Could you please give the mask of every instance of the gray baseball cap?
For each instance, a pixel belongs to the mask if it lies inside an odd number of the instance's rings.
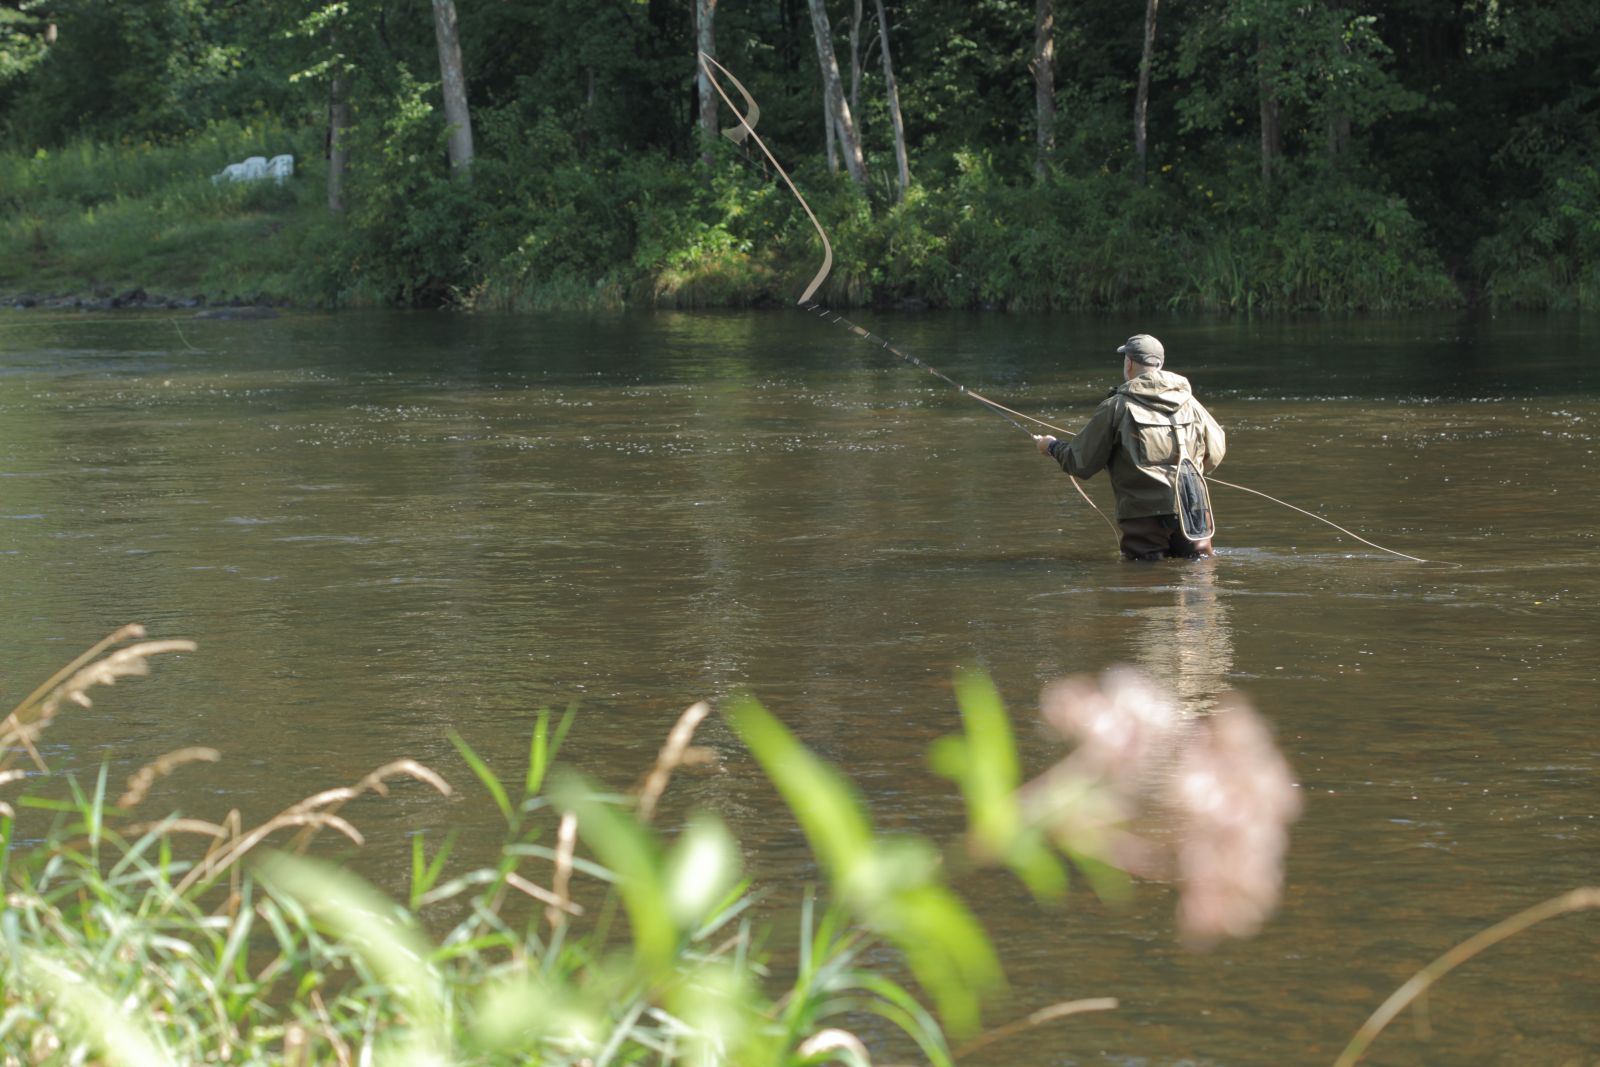
[[[1138,334],[1130,337],[1116,350],[1130,361],[1148,367],[1160,368],[1164,362],[1164,348],[1160,341],[1154,337],[1146,334]]]

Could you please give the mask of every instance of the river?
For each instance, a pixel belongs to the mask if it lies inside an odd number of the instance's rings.
[[[380,882],[404,883],[408,832],[466,827],[465,854],[489,854],[497,819],[446,738],[454,729],[509,776],[518,773],[535,709],[579,707],[564,758],[620,789],[637,779],[683,706],[750,691],[860,785],[881,827],[953,839],[962,826],[959,798],[926,768],[927,745],[958,728],[950,682],[957,664],[982,664],[1004,692],[1035,772],[1062,754],[1033,724],[1039,689],[1053,678],[1131,661],[1163,676],[1195,715],[1237,687],[1270,719],[1304,792],[1281,910],[1258,938],[1195,954],[1174,939],[1172,890],[1146,883],[1122,909],[1077,892],[1062,909],[1040,908],[999,874],[962,883],[999,945],[1015,996],[995,1022],[1074,997],[1116,996],[1123,1006],[991,1046],[970,1062],[998,1065],[1326,1063],[1392,988],[1434,956],[1502,916],[1600,877],[1597,704],[1600,352],[1594,319],[1491,316],[1252,321],[861,313],[861,321],[986,396],[1068,427],[1079,426],[1121,371],[1114,347],[1135,330],[1154,332],[1229,434],[1223,477],[1320,513],[1378,543],[1455,566],[1409,564],[1260,498],[1215,487],[1219,556],[1209,563],[1123,564],[1106,527],[1024,435],[952,388],[833,327],[790,311],[590,317],[354,313],[240,322],[11,313],[0,319],[0,697],[14,701],[79,650],[126,621],[202,646],[64,716],[45,739],[56,769],[89,773],[109,759],[114,778],[179,745],[213,744],[223,762],[182,768],[150,801],[214,817],[235,806],[254,819],[401,755],[439,767],[466,798],[446,801],[416,787],[347,810],[374,839],[366,866]],[[1402,1018],[1378,1043],[1372,1063],[1589,1064],[1600,1054],[1600,918],[1578,914],[1525,933],[1450,975],[1431,997],[1427,1029]],[[713,717],[700,733],[718,761],[679,775],[665,818],[702,804],[721,812],[745,844],[749,869],[782,896],[815,875],[794,824],[726,726]]]

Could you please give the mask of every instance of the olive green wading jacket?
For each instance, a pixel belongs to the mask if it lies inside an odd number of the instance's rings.
[[[1113,485],[1118,520],[1175,513],[1174,478],[1179,457],[1180,436],[1185,453],[1207,474],[1219,465],[1225,455],[1225,432],[1194,396],[1186,377],[1155,368],[1148,370],[1111,391],[1076,437],[1054,443],[1050,452],[1065,472],[1085,479],[1106,468]]]

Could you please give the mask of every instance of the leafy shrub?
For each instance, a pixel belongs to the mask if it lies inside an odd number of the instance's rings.
[[[1481,241],[1473,256],[1489,299],[1495,304],[1513,307],[1564,309],[1600,309],[1600,167],[1571,157],[1552,170],[1534,196],[1510,208],[1499,231]]]
[[[1258,211],[1222,211],[1197,218],[1176,243],[1182,266],[1170,302],[1172,307],[1229,310],[1354,310],[1387,311],[1420,306],[1451,306],[1460,302],[1460,294],[1435,251],[1428,246],[1424,229],[1402,199],[1340,182],[1303,182],[1273,201],[1270,216]]]

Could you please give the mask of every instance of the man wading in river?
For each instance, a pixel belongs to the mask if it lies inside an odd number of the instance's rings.
[[[1110,392],[1081,431],[1070,442],[1047,435],[1034,437],[1039,451],[1052,457],[1068,474],[1087,479],[1103,468],[1108,470],[1115,496],[1122,555],[1130,560],[1156,560],[1172,557],[1196,559],[1211,556],[1213,524],[1202,473],[1217,468],[1225,454],[1225,433],[1192,393],[1187,378],[1163,370],[1164,348],[1155,337],[1139,333],[1116,350],[1124,357],[1124,383]]]

